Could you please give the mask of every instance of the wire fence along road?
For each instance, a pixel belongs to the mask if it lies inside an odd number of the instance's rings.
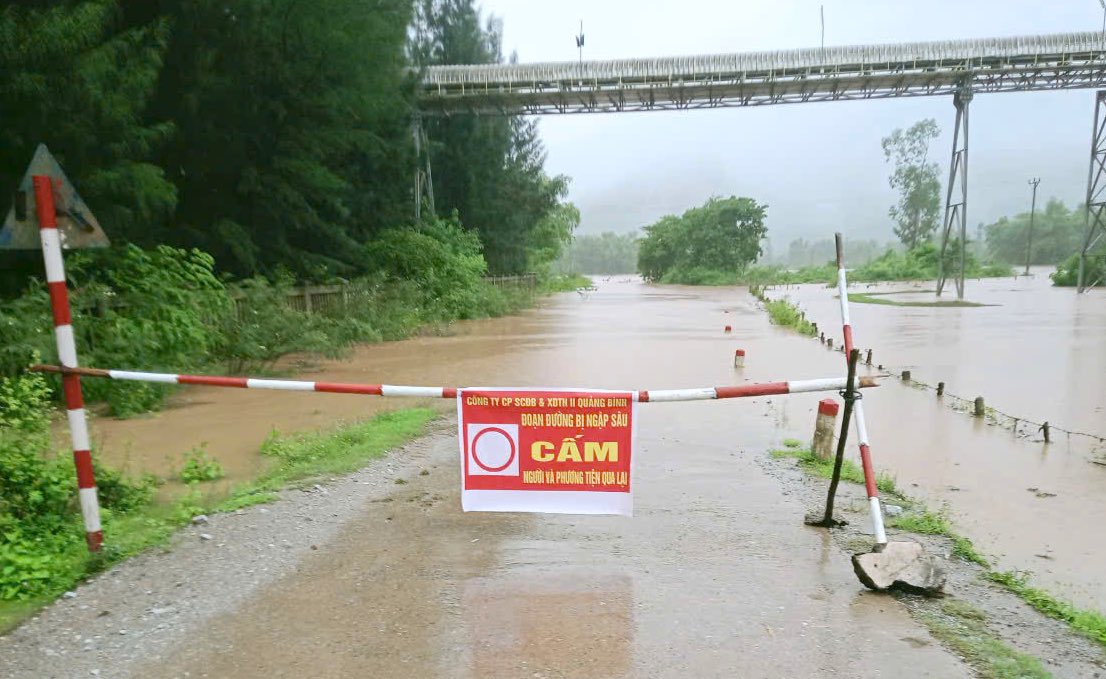
[[[1106,85],[1106,40],[1100,31],[1016,37],[801,49],[720,55],[552,63],[434,66],[423,71],[419,106],[424,113],[482,112],[543,114],[683,109],[950,94],[966,88],[974,92],[995,92],[1087,88]]]

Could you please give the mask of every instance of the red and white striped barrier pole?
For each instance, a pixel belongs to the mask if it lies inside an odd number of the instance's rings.
[[[100,520],[97,492],[91,458],[89,437],[79,373],[73,371],[78,364],[64,269],[60,235],[57,225],[52,180],[49,176],[35,175],[32,179],[35,196],[37,217],[55,329],[57,352],[62,366],[70,370],[63,371],[62,381],[77,477],[79,498],[89,551],[100,551],[103,538]]]
[[[410,386],[265,379],[256,378],[173,374],[43,365],[31,366],[31,371],[60,373],[67,377],[83,376],[146,382],[238,388],[372,395],[390,397],[455,398],[458,390],[454,387]],[[846,388],[846,378],[824,378],[725,386],[668,390],[632,391],[637,402],[655,402],[694,401],[763,396],[822,391],[837,391]],[[859,387],[866,388],[878,386],[874,377],[860,378]]]
[[[863,403],[862,399],[857,399],[854,404],[853,416],[855,421],[860,455],[876,543],[881,545],[887,542],[876,482],[876,477],[872,463],[867,429],[864,416]],[[854,346],[849,314],[846,273],[844,262],[842,233],[836,233],[835,238],[838,273],[838,287],[840,302],[840,310],[843,328],[844,350],[847,365]]]

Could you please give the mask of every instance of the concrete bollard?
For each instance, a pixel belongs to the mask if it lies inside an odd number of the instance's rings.
[[[945,385],[943,381],[938,383],[937,388],[937,396],[940,397],[944,395]]]
[[[834,433],[836,429],[836,420],[840,405],[832,399],[824,399],[819,401],[811,450],[815,456],[824,461],[832,460],[834,444]]]
[[[911,370],[903,370],[901,374],[901,379],[905,382],[911,381]]]
[[[724,331],[725,333],[729,333],[732,332],[732,326],[728,325],[724,326]]]
[[[812,333],[817,336],[819,332],[817,323],[812,323]]]
[[[736,349],[734,357],[734,367],[743,367],[745,360],[745,350],[741,349]]]
[[[826,338],[826,344],[828,348],[832,349],[833,347],[833,339],[831,338]]]
[[[975,417],[983,417],[985,414],[985,405],[984,398],[981,396],[975,398],[974,403],[974,413],[973,413]]]

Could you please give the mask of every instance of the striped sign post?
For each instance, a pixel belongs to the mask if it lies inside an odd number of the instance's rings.
[[[50,176],[34,175],[32,179],[38,224],[55,329],[57,351],[62,367],[70,370],[78,368],[78,363],[65,277],[61,242],[54,199],[54,182]],[[90,451],[90,443],[79,374],[63,370],[62,381],[78,483],[78,490],[88,549],[94,552],[99,551],[103,540],[96,487]]]
[[[129,381],[236,388],[369,395],[389,397],[456,398],[458,387],[415,386],[329,382],[160,373],[47,365],[35,365],[29,369],[34,372],[58,373],[66,377],[84,376]],[[662,390],[628,390],[637,402],[670,402],[727,399],[825,391],[838,391],[846,388],[846,378],[828,378],[745,384],[741,385]],[[874,377],[861,377],[858,386],[862,388],[877,387],[878,383]]]
[[[876,543],[882,545],[887,543],[882,513],[871,455],[863,408],[863,401],[858,398],[854,404],[854,417],[865,484]],[[843,327],[844,353],[847,365],[853,349],[853,340],[849,314],[846,273],[844,262],[842,233],[836,233],[835,238],[838,273],[838,286],[841,318]]]

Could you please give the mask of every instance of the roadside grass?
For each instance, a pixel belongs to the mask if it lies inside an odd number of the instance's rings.
[[[1096,611],[1078,608],[1074,604],[1060,600],[1043,590],[1028,584],[1029,573],[992,570],[990,562],[975,547],[970,539],[956,533],[945,512],[934,512],[919,505],[895,487],[893,478],[881,475],[877,486],[882,493],[894,496],[906,505],[905,513],[888,519],[887,526],[907,532],[948,537],[953,544],[952,555],[980,566],[984,569],[984,577],[1016,595],[1036,610],[1049,617],[1065,622],[1071,629],[1106,647],[1106,616]],[[777,458],[795,458],[803,469],[822,478],[832,478],[833,461],[822,461],[805,449],[788,448],[769,451],[771,456]],[[1000,678],[1050,676],[1017,673],[1021,661],[1008,658],[988,671],[998,672],[981,676]],[[844,460],[840,479],[863,485],[863,471],[850,460]],[[990,648],[988,639],[970,641],[984,651]],[[1030,658],[1014,653],[1018,657]]]
[[[763,303],[773,324],[791,328],[802,335],[811,336],[816,335],[813,323],[805,319],[797,307],[786,300],[771,300],[765,299]]]
[[[917,610],[918,616],[936,639],[959,654],[983,679],[1046,679],[1052,676],[1036,657],[1014,650],[987,629],[985,614],[963,601],[949,600],[942,603],[940,610]]]
[[[1097,612],[1078,608],[1069,602],[1062,601],[1042,590],[1028,584],[1028,574],[1015,571],[988,571],[987,578],[1019,596],[1036,610],[1049,617],[1065,622],[1073,629],[1106,647],[1106,616]]]
[[[831,479],[833,475],[834,459],[824,461],[817,457],[809,449],[790,446],[784,449],[771,450],[770,454],[777,458],[793,458],[798,460],[799,466],[811,473],[822,478]],[[863,485],[864,481],[863,471],[853,460],[844,459],[842,465],[840,479]],[[899,498],[903,498],[896,485],[894,477],[885,473],[879,473],[877,477],[877,489],[882,493]],[[783,445],[788,446],[788,442],[795,439],[786,439]]]
[[[916,511],[909,511],[889,519],[888,525],[901,530],[919,534],[938,535],[950,538],[953,543],[953,555],[986,568],[990,566],[989,561],[980,553],[976,550],[973,544],[968,538],[958,535],[953,528],[945,513],[936,513],[923,508]]]
[[[273,492],[287,486],[306,483],[321,477],[345,474],[354,471],[370,461],[381,457],[390,450],[421,435],[430,421],[439,414],[431,408],[410,408],[383,413],[367,421],[341,426],[325,431],[284,435],[274,430],[262,444],[260,452],[273,460],[273,464],[254,481],[235,488],[228,497],[215,508],[220,511],[229,511],[270,501],[275,497]]]
[[[439,415],[431,408],[409,408],[380,414],[370,419],[318,432],[283,435],[273,432],[262,445],[261,453],[274,461],[258,478],[233,489],[229,495],[202,490],[199,483],[190,484],[190,491],[170,503],[151,503],[121,515],[102,509],[102,516],[106,540],[100,553],[92,556],[84,547],[83,529],[77,521],[71,528],[79,537],[70,547],[51,556],[58,561],[48,594],[26,599],[0,600],[0,635],[13,628],[83,580],[125,559],[152,548],[166,545],[177,529],[189,523],[195,515],[231,511],[276,500],[280,489],[320,478],[350,473],[424,433],[428,423]]]
[[[589,277],[575,273],[569,274],[552,275],[543,279],[539,285],[538,292],[542,294],[561,292],[571,292],[581,288],[587,288],[593,285],[593,280]]]
[[[903,307],[957,307],[961,308],[995,306],[993,305],[960,300],[951,300],[915,302],[887,299],[882,296],[902,292],[917,292],[915,291],[898,291],[896,292],[868,293],[848,293],[849,302],[865,304],[887,305]]]

